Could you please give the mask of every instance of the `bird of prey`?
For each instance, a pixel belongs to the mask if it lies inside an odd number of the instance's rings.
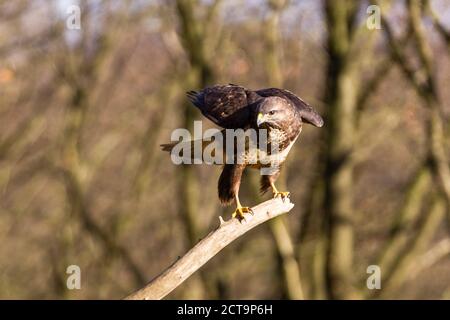
[[[271,88],[251,90],[239,85],[230,84],[212,86],[199,91],[189,91],[187,95],[191,102],[200,110],[203,115],[219,126],[225,129],[244,129],[267,130],[267,143],[276,143],[279,149],[276,170],[267,175],[261,175],[260,190],[263,194],[271,187],[274,197],[289,197],[289,192],[279,192],[274,184],[280,174],[281,166],[301,131],[303,123],[308,123],[321,128],[324,122],[322,118],[314,109],[295,94],[285,89]],[[270,166],[272,161],[271,154],[261,152],[266,159],[259,158],[256,162],[245,161],[238,163],[225,163],[218,184],[218,193],[221,203],[225,205],[235,201],[237,206],[232,216],[242,220],[245,213],[252,213],[250,208],[241,205],[238,194],[242,175],[246,167],[261,169],[261,167]],[[163,150],[171,151],[177,143],[161,145]],[[203,147],[209,143],[202,143]],[[247,148],[244,152],[248,152]]]

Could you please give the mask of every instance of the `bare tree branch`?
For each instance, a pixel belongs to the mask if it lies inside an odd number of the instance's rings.
[[[411,268],[416,261],[418,255],[422,254],[429,245],[435,234],[435,231],[440,224],[444,217],[446,208],[445,202],[441,197],[436,197],[431,205],[428,213],[426,214],[421,222],[421,226],[409,247],[404,253],[399,255],[392,270],[391,276],[384,282],[385,284],[381,293],[378,289],[374,294],[374,297],[378,296],[379,297],[384,298],[399,289],[403,283],[407,280],[410,273]]]
[[[436,13],[432,8],[430,2],[431,1],[425,1],[425,9],[429,14],[436,29],[439,33],[443,39],[444,39],[448,49],[450,50],[450,31],[448,31],[440,21]]]
[[[404,250],[408,243],[410,234],[419,217],[426,192],[430,189],[430,185],[432,181],[431,173],[425,165],[421,165],[420,168],[413,178],[410,184],[406,190],[406,197],[403,205],[395,221],[392,225],[390,236],[381,252],[378,264],[382,270],[388,270],[388,272],[383,274],[383,280],[389,278],[394,270],[395,262]]]
[[[240,222],[236,219],[232,219],[225,222],[220,217],[220,225],[172,265],[143,288],[125,298],[131,300],[145,300],[162,299],[177,287],[219,252],[229,244],[255,227],[269,220],[289,211],[293,208],[294,204],[287,200],[284,201],[278,198],[261,203],[253,208],[254,215],[248,214],[245,217],[245,221]]]
[[[449,161],[445,152],[446,147],[442,109],[442,103],[438,91],[436,76],[436,68],[431,48],[427,40],[422,20],[423,9],[418,1],[408,1],[407,4],[409,29],[411,30],[415,45],[418,59],[421,65],[418,69],[410,67],[404,49],[398,46],[388,22],[382,18],[382,22],[391,52],[396,62],[402,70],[409,81],[414,87],[417,93],[423,101],[429,112],[430,118],[427,128],[429,154],[432,161],[432,170],[437,179],[441,191],[445,196],[447,203],[447,208],[450,208],[450,169],[448,165]],[[420,79],[420,74],[424,75],[424,80]]]
[[[418,262],[414,263],[408,275],[408,279],[415,279],[419,274],[450,255],[450,238],[445,238],[437,243],[420,257]]]

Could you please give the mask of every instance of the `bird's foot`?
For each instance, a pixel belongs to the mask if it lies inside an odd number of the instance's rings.
[[[253,212],[251,208],[249,207],[237,207],[233,214],[232,213],[232,218],[237,218],[240,222],[243,220],[245,220],[245,213],[249,213],[253,214]]]
[[[284,202],[286,198],[290,198],[290,192],[278,192],[278,191],[273,193],[273,198],[280,197],[281,197],[281,198]]]

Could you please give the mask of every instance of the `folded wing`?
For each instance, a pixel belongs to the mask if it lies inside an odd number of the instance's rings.
[[[190,91],[187,93],[188,97],[195,106],[199,108],[202,114],[216,124],[224,128],[234,129],[241,128],[246,128],[250,126],[251,116],[253,111],[252,107],[257,100],[261,98],[256,93],[241,86],[231,84],[227,85],[218,85],[206,88],[198,92],[194,91]]]

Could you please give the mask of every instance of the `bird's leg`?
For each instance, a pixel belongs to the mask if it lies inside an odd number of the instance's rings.
[[[279,196],[281,197],[284,202],[285,197],[286,198],[289,198],[290,196],[290,192],[282,192],[278,191],[273,182],[270,182],[271,188],[272,186],[273,197],[275,198]]]
[[[242,206],[239,200],[238,194],[236,192],[235,199],[237,207],[233,214],[232,213],[232,218],[236,218],[240,221],[241,221],[246,218],[244,216],[245,213],[249,213],[253,214],[253,212],[251,208]]]

